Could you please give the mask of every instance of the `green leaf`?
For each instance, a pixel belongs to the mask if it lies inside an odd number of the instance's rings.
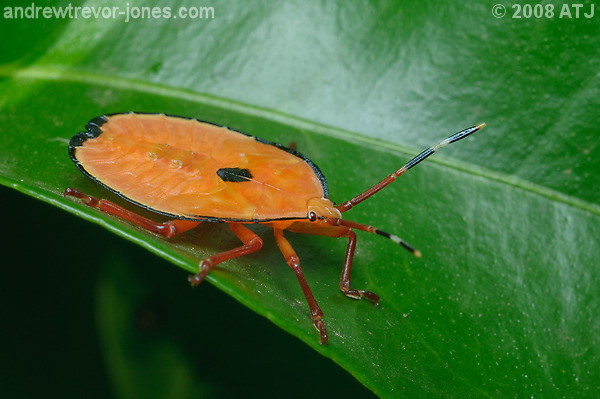
[[[0,29],[4,37],[14,37],[0,54],[1,183],[99,224],[193,273],[201,257],[239,245],[225,225],[206,225],[168,242],[60,195],[67,186],[119,202],[76,170],[66,153],[67,140],[96,115],[133,110],[197,117],[284,144],[292,141],[327,174],[332,199],[339,203],[369,188],[422,149],[463,128],[485,121],[489,126],[471,138],[447,148],[347,214],[347,218],[395,232],[420,249],[424,258],[414,259],[391,242],[360,233],[352,286],[376,291],[382,298],[379,307],[345,298],[337,289],[346,243],[342,240],[288,234],[326,319],[331,345],[320,346],[299,286],[265,227],[255,226],[266,244],[260,253],[225,264],[208,277],[211,283],[340,365],[379,396],[596,396],[599,392],[599,270],[600,197],[599,94],[597,17],[584,17],[595,6],[585,3],[578,18],[560,18],[561,2],[544,3],[543,17],[530,16],[510,3],[503,18],[494,18],[491,3],[461,5],[449,2],[251,2],[213,3],[215,18],[189,19],[62,18],[4,19]],[[180,6],[197,7],[198,3],[178,1],[169,4],[174,14]],[[244,345],[237,342],[219,342],[218,333],[212,341],[221,345]],[[127,10],[126,1],[112,4]],[[142,3],[129,2],[130,11]],[[67,0],[51,4],[67,7]],[[84,6],[105,4],[91,1]]]

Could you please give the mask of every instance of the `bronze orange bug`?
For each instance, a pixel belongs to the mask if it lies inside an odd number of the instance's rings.
[[[188,278],[193,287],[200,284],[212,268],[224,261],[259,251],[264,241],[244,225],[254,223],[265,224],[273,229],[276,242],[288,264],[295,273],[309,306],[313,322],[320,335],[320,342],[326,345],[328,338],[322,312],[306,281],[296,253],[283,234],[283,230],[299,233],[345,238],[349,240],[339,286],[344,295],[354,299],[366,298],[378,305],[379,296],[369,291],[351,288],[351,268],[356,245],[356,230],[379,234],[402,246],[415,255],[420,257],[420,252],[398,237],[371,226],[342,219],[342,214],[382,189],[408,170],[444,146],[466,137],[486,125],[480,124],[459,132],[422,152],[399,169],[358,196],[336,205],[328,197],[328,186],[325,176],[313,162],[295,150],[233,130],[194,119],[158,114],[125,113],[100,116],[87,123],[86,130],[72,137],[69,147],[70,157],[84,174],[114,193],[148,210],[175,218],[169,222],[158,223],[104,200],[89,196],[76,189],[67,188],[64,194],[78,198],[85,204],[121,218],[168,238],[193,228],[202,222],[227,222],[232,232],[243,242],[242,246],[210,256],[200,261],[198,273]]]

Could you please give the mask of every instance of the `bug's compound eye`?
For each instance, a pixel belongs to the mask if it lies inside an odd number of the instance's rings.
[[[341,218],[341,213],[336,209],[334,205],[329,199],[325,198],[312,198],[307,201],[307,216],[310,222],[314,222],[318,220],[327,219],[331,218],[336,219]]]

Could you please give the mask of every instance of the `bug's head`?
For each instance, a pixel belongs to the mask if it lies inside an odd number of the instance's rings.
[[[313,222],[323,218],[330,219],[337,219],[341,218],[341,213],[329,199],[323,198],[313,198],[308,200],[307,207],[307,215],[309,220]]]

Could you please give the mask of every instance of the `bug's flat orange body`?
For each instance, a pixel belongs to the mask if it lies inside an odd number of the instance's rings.
[[[420,252],[398,237],[371,226],[342,219],[342,214],[375,194],[408,170],[444,146],[464,138],[482,128],[482,124],[461,131],[422,152],[396,171],[356,197],[335,206],[329,199],[327,182],[323,174],[313,162],[294,150],[239,132],[196,120],[158,114],[141,114],[129,113],[103,116],[90,120],[85,131],[70,139],[69,155],[83,173],[115,193],[151,211],[172,216],[174,220],[158,223],[108,201],[90,196],[76,189],[66,188],[65,194],[78,198],[87,205],[134,223],[143,228],[169,238],[193,228],[203,221],[228,223],[231,230],[244,245],[214,254],[200,261],[197,273],[189,278],[193,286],[200,284],[214,267],[222,262],[259,251],[263,244],[262,239],[244,224],[261,223],[273,228],[276,243],[285,259],[296,275],[309,306],[312,320],[320,335],[320,343],[327,344],[328,336],[323,314],[312,293],[301,269],[299,257],[284,236],[284,230],[305,234],[348,238],[348,243],[339,288],[347,296],[353,299],[366,298],[377,305],[380,297],[372,292],[351,288],[351,271],[357,238],[354,229],[379,234],[402,246],[418,257]]]
[[[327,184],[315,165],[297,153],[226,128],[194,120],[162,115],[128,113],[104,117],[105,121],[97,122],[98,137],[85,137],[80,146],[74,146],[72,155],[82,170],[107,187],[130,200],[150,209],[179,218],[194,220],[212,219],[257,222],[278,219],[307,219],[307,201],[326,197]],[[239,170],[246,171],[247,177],[218,176],[218,170],[232,171]]]

